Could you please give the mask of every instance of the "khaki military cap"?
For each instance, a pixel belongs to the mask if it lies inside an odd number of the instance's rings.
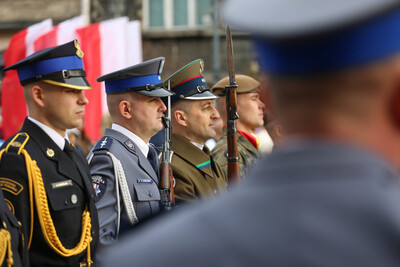
[[[237,91],[237,93],[248,93],[256,91],[260,88],[260,82],[259,82],[253,78],[246,75],[236,74],[238,75],[235,75],[236,82],[238,86]],[[229,83],[229,77],[227,76],[216,83],[211,89],[211,90],[214,94],[219,96],[223,96],[225,91],[225,86],[230,84]]]

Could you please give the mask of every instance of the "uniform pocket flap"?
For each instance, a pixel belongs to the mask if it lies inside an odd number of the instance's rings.
[[[134,187],[135,191],[138,201],[143,201],[160,200],[160,194],[157,185],[154,183],[142,183],[138,184],[134,184]]]
[[[48,190],[50,192],[47,192],[50,204],[52,209],[56,211],[79,207],[81,205],[82,199],[83,197],[81,189],[80,191],[77,187],[71,186],[67,186],[69,187],[61,187],[55,188]]]

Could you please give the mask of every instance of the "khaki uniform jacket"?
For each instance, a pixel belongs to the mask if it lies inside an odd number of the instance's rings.
[[[243,136],[239,133],[237,133],[238,139],[238,149],[240,169],[240,175],[242,179],[246,176],[249,170],[254,167],[258,160],[261,156],[258,150]],[[212,151],[212,155],[221,168],[227,178],[228,166],[227,155],[228,151],[227,146],[227,129],[223,127],[223,134],[222,138],[218,141]]]
[[[175,182],[175,186],[174,190],[175,198],[177,204],[189,201],[195,201],[204,198],[212,198],[217,195],[226,191],[227,184],[227,180],[219,166],[213,160],[207,147],[205,146],[203,151],[184,138],[173,134],[172,139],[171,149],[173,153],[171,164]]]

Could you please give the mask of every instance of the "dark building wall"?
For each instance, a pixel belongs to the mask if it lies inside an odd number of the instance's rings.
[[[205,63],[205,77],[210,86],[215,82],[215,76],[213,64],[213,42],[211,34],[201,36],[181,37],[183,36],[171,37],[150,37],[144,33],[143,42],[143,59],[145,60],[160,56],[164,56],[166,60],[163,73],[163,78],[167,77],[189,62],[199,58],[203,59]],[[257,68],[255,64],[255,56],[252,50],[248,36],[244,35],[234,35],[233,40],[235,67],[236,73],[246,74],[253,76],[257,76]],[[225,35],[221,33],[220,38],[219,56],[220,70],[220,79],[228,74],[227,59],[226,44]]]
[[[52,18],[55,23],[57,23],[69,18],[79,15],[81,11],[81,0],[0,0],[0,30],[9,30],[11,29],[18,30],[48,18]]]

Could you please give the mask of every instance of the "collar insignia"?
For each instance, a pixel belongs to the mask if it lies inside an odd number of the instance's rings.
[[[53,157],[54,157],[55,153],[53,149],[47,148],[46,154],[48,155],[46,156]]]

